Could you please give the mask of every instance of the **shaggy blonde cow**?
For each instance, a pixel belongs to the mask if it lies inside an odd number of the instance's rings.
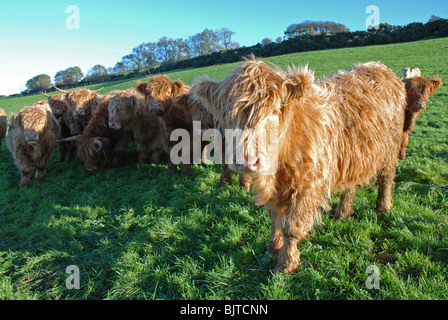
[[[47,164],[53,152],[55,144],[58,127],[57,121],[53,115],[48,104],[40,105],[25,107],[18,112],[10,116],[10,126],[7,138],[7,145],[13,156],[16,165],[22,176],[20,183],[21,188],[29,186],[32,178],[34,174],[38,184],[44,183]]]
[[[347,216],[353,213],[353,200],[358,186],[367,184],[375,176],[379,184],[379,191],[376,207],[377,211],[389,212],[393,205],[392,195],[400,145],[402,137],[406,94],[404,85],[394,73],[381,63],[373,62],[358,65],[353,68],[321,81],[315,81],[313,72],[306,68],[296,68],[284,71],[252,58],[234,70],[232,74],[220,82],[202,79],[192,90],[196,97],[213,115],[224,128],[242,129],[246,132],[244,145],[257,141],[259,136],[274,136],[276,144],[255,144],[258,149],[256,155],[244,152],[244,163],[236,163],[230,166],[240,172],[250,172],[253,176],[256,189],[256,204],[265,206],[272,221],[271,237],[268,251],[279,255],[276,268],[286,274],[293,273],[298,268],[300,259],[297,245],[311,230],[315,220],[319,218],[322,208],[328,208],[328,199],[332,192],[342,189],[341,200],[336,211],[336,217]]]

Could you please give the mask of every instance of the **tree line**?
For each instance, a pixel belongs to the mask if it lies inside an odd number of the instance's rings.
[[[278,38],[274,41],[266,38],[256,45],[248,47],[241,47],[232,41],[233,31],[225,28],[215,31],[207,29],[185,40],[163,37],[156,43],[144,43],[134,48],[130,54],[125,56],[112,68],[107,69],[100,65],[93,67],[84,78],[79,67],[72,67],[65,70],[57,73],[54,80],[56,85],[65,88],[80,85],[126,79],[140,75],[161,73],[176,69],[195,68],[240,61],[244,57],[251,54],[262,58],[272,56],[305,51],[384,44],[414,41],[430,37],[443,37],[448,36],[448,20],[433,16],[426,24],[420,23],[413,23],[403,26],[396,26],[385,23],[365,31],[350,32],[345,26],[336,23],[322,22],[312,23],[308,21],[290,26],[285,30],[283,39]],[[25,93],[30,94],[52,88],[50,76],[40,75],[29,80],[30,86]]]
[[[225,50],[232,50],[240,47],[238,43],[234,42],[231,37],[236,33],[226,27],[218,30],[206,29],[186,39],[179,38],[175,39],[164,36],[156,42],[144,42],[132,49],[132,52],[122,57],[121,61],[117,62],[114,67],[107,68],[100,64],[96,65],[89,70],[85,76],[79,67],[71,67],[57,72],[54,78],[54,86],[64,88],[93,83],[103,82],[122,77],[126,77],[126,74],[140,72],[151,68],[155,68],[165,64],[171,64],[180,61]],[[21,94],[33,94],[40,91],[51,89],[53,85],[52,79],[47,74],[43,74],[34,77],[26,83],[27,89]]]

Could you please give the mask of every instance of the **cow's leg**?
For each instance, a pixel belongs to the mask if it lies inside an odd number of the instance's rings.
[[[161,154],[159,150],[156,150],[152,152],[151,159],[151,163],[153,163],[157,164],[161,162]]]
[[[132,136],[128,133],[124,133],[123,135],[117,142],[113,148],[113,153],[114,155],[111,164],[112,168],[117,168],[121,166],[122,160],[127,151],[129,143],[132,141]]]
[[[386,162],[378,176],[377,180],[379,185],[377,202],[376,203],[376,212],[390,212],[393,206],[393,195],[394,183],[396,172],[396,167],[394,161],[386,161]]]
[[[252,178],[251,175],[245,174],[240,174],[239,179],[239,185],[244,188],[248,191],[250,191],[251,186],[252,182]]]
[[[231,183],[232,172],[228,165],[227,164],[223,164],[222,174],[221,175],[218,187],[221,188],[225,187],[226,185]]]
[[[288,235],[284,237],[284,243],[278,254],[277,264],[275,269],[285,274],[291,274],[295,273],[300,263],[300,253],[297,246],[299,239],[294,236]]]
[[[35,177],[38,184],[40,185],[44,183],[45,183],[46,168],[44,167],[40,168],[36,168],[36,172]]]
[[[318,194],[313,194],[313,190],[309,190],[307,196],[303,195],[302,196],[286,206],[284,213],[277,218],[277,224],[284,236],[284,243],[280,250],[279,250],[276,269],[277,270],[285,274],[293,274],[299,266],[300,260],[300,253],[297,247],[298,242],[307,236],[313,225],[315,217],[320,213],[319,209],[319,205],[322,201]]]
[[[188,176],[192,174],[192,168],[191,164],[182,164],[181,167],[181,172],[184,176]]]
[[[202,147],[201,160],[200,164],[203,165],[205,165],[207,157],[207,148],[209,143],[202,143],[201,146]]]
[[[342,192],[341,194],[339,203],[337,208],[335,212],[334,218],[335,220],[348,217],[354,214],[353,206],[353,202],[356,194],[356,186],[352,186],[354,187],[349,187]]]
[[[65,161],[67,148],[67,142],[58,142],[58,148],[60,156],[59,157],[58,162],[60,163]]]
[[[138,164],[144,164],[146,161],[148,157],[148,152],[142,148],[139,148],[138,153]]]
[[[399,159],[404,160],[406,159],[406,148],[409,143],[409,133],[404,132],[403,135],[401,147],[399,154]]]
[[[31,168],[28,168],[21,170],[21,175],[22,175],[20,183],[20,188],[29,187],[30,185],[31,179],[33,176],[34,170]]]
[[[69,142],[68,147],[68,161],[71,162],[75,159],[76,150],[76,146],[73,142]]]
[[[268,215],[272,219],[271,231],[269,247],[267,248],[267,252],[271,254],[277,254],[284,244],[284,236],[282,232],[280,227],[281,219],[279,219],[283,213],[286,207],[282,208],[273,208],[268,203],[265,207]]]
[[[226,185],[231,183],[232,176],[232,172],[230,168],[228,163],[226,163],[226,146],[225,137],[223,137],[222,140],[221,151],[222,149],[222,166],[223,164],[222,172],[219,183],[218,187],[221,188],[225,187]]]

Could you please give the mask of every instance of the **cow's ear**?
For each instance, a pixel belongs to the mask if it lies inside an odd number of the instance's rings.
[[[192,92],[195,97],[202,101],[210,101],[212,97],[216,96],[214,93],[217,86],[217,83],[211,80],[206,79],[204,80],[199,80],[196,85],[192,88]]]
[[[146,95],[147,94],[146,85],[148,84],[141,81],[137,81],[135,85],[136,89],[140,92]]]
[[[131,107],[132,106],[136,106],[138,103],[139,98],[135,95],[131,95],[130,98]]]
[[[434,89],[430,92],[433,93],[439,88],[443,85],[443,83],[440,77],[435,77],[431,80],[431,84],[432,83],[434,88],[432,88]]]
[[[180,81],[178,80],[174,82],[174,95],[176,95],[180,92],[181,92],[185,85]]]
[[[289,70],[283,82],[283,93],[284,91],[283,100],[285,103],[289,103],[293,100],[299,99],[301,97],[305,94],[307,90],[312,84],[314,80],[314,74],[308,70],[308,68],[301,69]]]
[[[13,114],[9,117],[10,122],[15,126],[20,127],[22,127],[21,118],[21,112]]]

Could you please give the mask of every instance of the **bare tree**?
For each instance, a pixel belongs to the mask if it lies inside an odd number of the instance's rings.
[[[221,28],[223,29],[217,31],[218,38],[221,42],[224,48],[224,50],[228,50],[238,48],[239,46],[239,44],[235,42],[232,42],[232,36],[236,33],[231,30],[227,28]]]

